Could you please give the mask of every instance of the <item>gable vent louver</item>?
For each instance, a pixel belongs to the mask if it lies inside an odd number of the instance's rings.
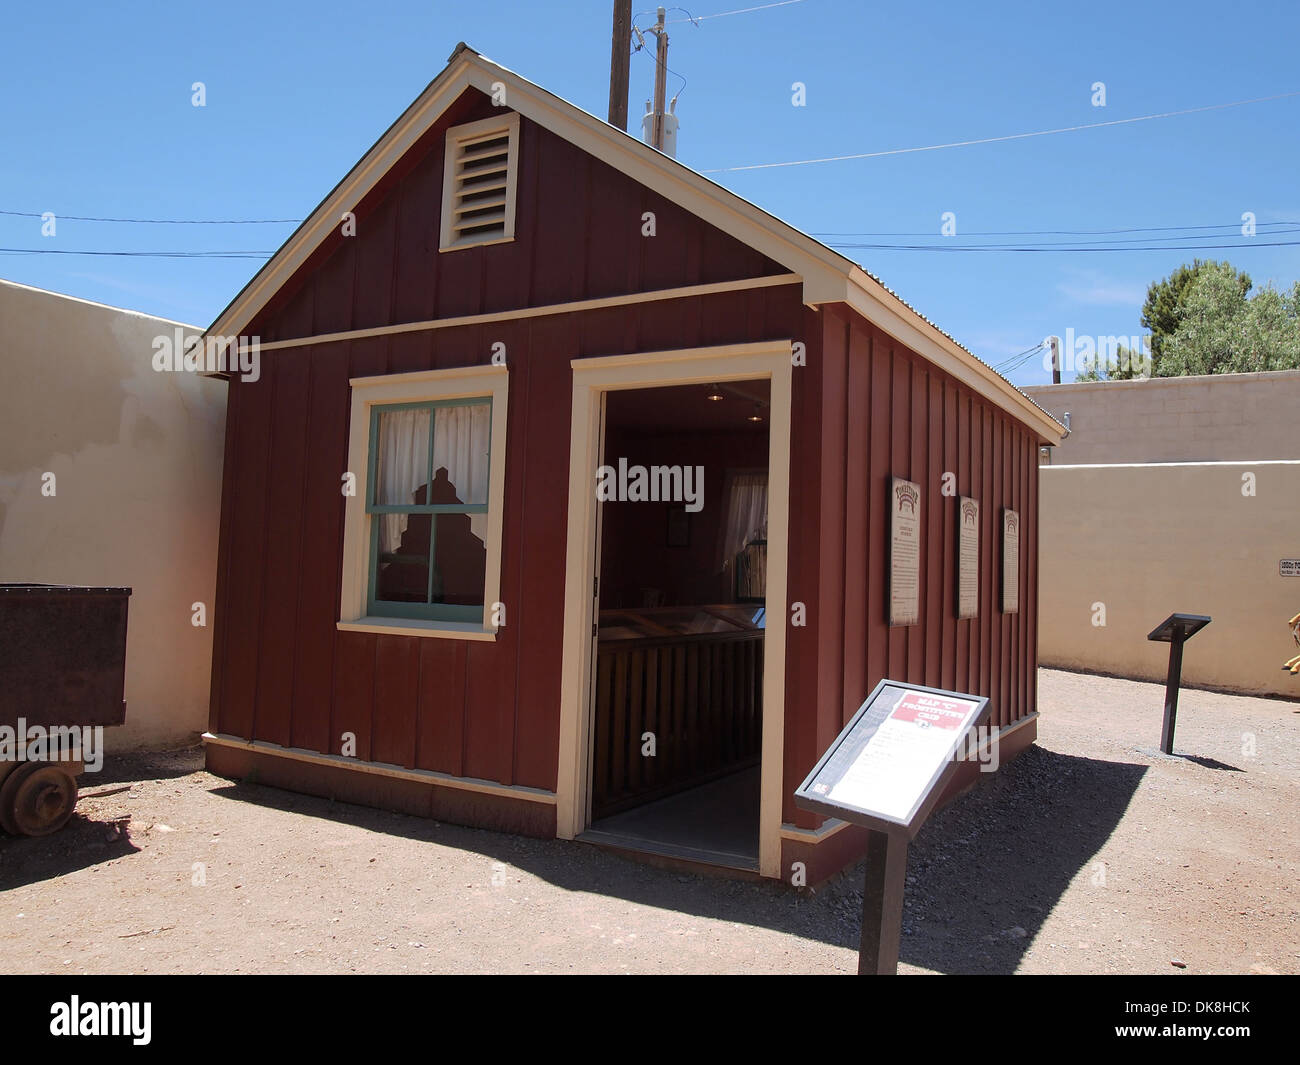
[[[511,239],[514,234],[514,199],[516,172],[518,116],[512,115],[503,120],[492,120],[454,128],[448,131],[441,246],[443,250]]]

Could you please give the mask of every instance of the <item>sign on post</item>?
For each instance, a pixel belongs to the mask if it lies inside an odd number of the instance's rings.
[[[1173,754],[1173,743],[1180,683],[1183,646],[1184,642],[1212,621],[1209,616],[1173,613],[1148,635],[1148,641],[1171,643],[1167,678],[1165,707],[1162,731],[1161,750],[1166,754]]]
[[[859,973],[893,973],[897,970],[907,849],[969,750],[968,736],[988,719],[988,698],[888,680],[879,683],[794,794],[797,806],[869,828]]]

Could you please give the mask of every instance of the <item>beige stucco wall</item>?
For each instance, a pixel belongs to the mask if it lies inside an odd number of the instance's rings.
[[[1039,645],[1041,665],[1164,680],[1169,646],[1146,641],[1146,634],[1173,611],[1210,615],[1214,622],[1186,644],[1182,677],[1187,684],[1300,697],[1300,678],[1281,670],[1282,663],[1298,652],[1285,622],[1300,611],[1300,578],[1279,575],[1280,558],[1300,558],[1300,461],[1156,465],[1053,466],[1041,468],[1040,539],[1041,596]],[[1244,473],[1255,474],[1255,496],[1242,495]],[[1091,623],[1096,603],[1105,604],[1105,627]]]
[[[186,742],[206,727],[226,394],[224,382],[185,373],[154,372],[152,338],[172,332],[176,323],[0,281],[0,365],[4,382],[0,426],[0,580],[132,587],[129,607],[125,727],[109,730],[105,742],[109,751]],[[206,604],[207,627],[191,625],[191,604]],[[56,496],[42,496],[42,474],[55,473]]]
[[[1300,370],[1097,383],[1077,383],[1028,387],[1023,390],[1061,422],[1069,411],[1071,434],[1049,453],[1052,465],[1205,461],[1242,461],[1264,459],[1300,459],[1300,435],[1295,429],[1300,405]]]

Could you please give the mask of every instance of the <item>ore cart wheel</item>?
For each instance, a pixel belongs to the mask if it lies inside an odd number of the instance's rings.
[[[28,762],[13,771],[0,788],[0,823],[13,835],[44,836],[60,830],[72,816],[77,800],[77,785],[74,777],[58,765],[41,762]]]

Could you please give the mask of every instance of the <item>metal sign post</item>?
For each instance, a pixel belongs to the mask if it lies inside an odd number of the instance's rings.
[[[1161,750],[1166,754],[1172,755],[1181,673],[1183,646],[1185,642],[1213,620],[1208,616],[1173,613],[1148,635],[1148,641],[1171,643],[1167,677],[1164,715],[1161,742]]]
[[[901,920],[908,850],[907,836],[897,837],[888,832],[871,829],[868,837],[858,975],[896,974],[899,957],[901,933]]]
[[[968,736],[988,720],[988,698],[887,680],[880,682],[795,793],[795,805],[869,828],[858,974],[896,974],[899,954],[908,847],[969,752]]]

